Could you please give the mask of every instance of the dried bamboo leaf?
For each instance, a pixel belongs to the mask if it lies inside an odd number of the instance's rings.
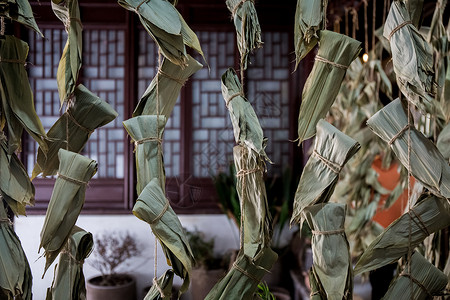
[[[437,141],[436,145],[440,152],[447,161],[449,161],[450,157],[450,124],[447,124],[442,130],[439,135]]]
[[[43,36],[42,32],[39,29],[34,17],[31,7],[28,0],[4,0],[0,2],[0,15],[4,16],[24,25],[38,33],[42,38]]]
[[[135,0],[118,0],[119,5],[138,14],[140,20],[145,29],[155,41],[164,56],[173,63],[182,67],[186,66],[188,59],[188,55],[186,51],[185,45],[191,47],[203,56],[198,38],[183,19],[176,9],[169,1],[163,0],[153,0],[149,1]]]
[[[306,82],[302,95],[302,103],[300,109],[298,120],[298,137],[299,144],[305,140],[314,136],[316,129],[316,125],[320,118],[324,118],[332,105],[338,93],[347,68],[350,64],[357,56],[361,49],[360,45],[361,43],[351,38],[341,34],[325,30],[320,33],[319,50],[313,68]]]
[[[55,273],[55,277],[52,284],[52,287],[47,290],[47,295],[46,300],[58,300],[63,299],[74,300],[85,299],[86,297],[85,278],[83,272],[83,267],[84,261],[90,254],[94,245],[92,234],[83,230],[77,226],[74,226],[67,241],[62,250]]]
[[[369,246],[360,258],[356,265],[354,270],[355,274],[370,271],[396,261],[402,256],[408,253],[409,249],[413,249],[417,246],[428,236],[433,233],[450,225],[450,205],[447,200],[433,196],[429,196],[414,206],[409,213],[404,214],[383,231]]]
[[[144,300],[154,300],[171,299],[173,282],[174,274],[172,270],[168,270],[158,279],[153,281],[153,284],[148,292],[144,298]]]
[[[336,300],[347,299],[352,299],[351,293],[352,291],[352,283],[351,278],[353,278],[349,249],[349,245],[345,234],[344,227],[346,209],[346,205],[335,203],[329,203],[327,204],[318,204],[305,208],[303,212],[305,218],[312,231],[313,268],[313,272],[317,275],[317,280],[323,288],[326,294],[326,299],[332,299]]]
[[[180,289],[180,293],[184,292],[188,289],[190,280],[190,272],[193,266],[194,258],[182,226],[177,216],[171,207],[163,191],[157,178],[153,178],[148,184],[139,196],[133,209],[133,214],[140,219],[146,222],[151,226],[153,234],[157,237],[160,242],[169,264],[173,267],[174,273],[181,277],[184,281]]]
[[[232,267],[224,278],[219,281],[211,290],[206,297],[205,300],[221,300],[230,299],[237,300],[252,299],[259,283],[265,274],[269,272],[273,265],[276,261],[278,256],[274,251],[269,248],[263,248],[256,257],[252,258],[247,256],[241,252],[238,256]]]
[[[321,119],[317,124],[317,133],[315,141],[313,153],[308,160],[305,166],[296,191],[294,202],[294,209],[290,224],[302,222],[302,211],[307,207],[313,204],[328,202],[338,181],[341,170],[345,164],[360,148],[359,143],[338,130],[332,125]]]
[[[241,65],[244,70],[246,69],[249,62],[249,54],[262,46],[263,42],[261,40],[261,30],[256,10],[253,1],[249,0],[226,0],[227,7],[232,14],[236,31],[238,48],[241,59]]]
[[[237,173],[237,178],[236,189],[241,203],[242,215],[241,229],[243,232],[243,241],[241,241],[243,248],[241,251],[250,258],[255,258],[262,248],[266,248],[270,246],[272,235],[272,221],[269,210],[264,180],[263,175],[265,171],[265,163],[262,157],[257,154],[253,150],[243,146],[239,145],[233,148],[233,153],[235,165]]]
[[[61,105],[70,99],[75,90],[82,61],[82,26],[80,18],[80,13],[78,4],[78,0],[58,1],[54,0],[50,3],[55,14],[63,23],[68,34],[68,37],[59,63],[57,73],[57,82]]]
[[[8,154],[6,139],[1,131],[0,134],[0,194],[7,203],[14,213],[16,215],[26,215],[25,209],[26,205],[34,205],[35,188],[31,182],[25,167],[15,154]]]
[[[430,102],[433,100],[434,89],[433,84],[433,57],[432,50],[430,46],[412,23],[411,16],[407,9],[406,4],[401,1],[393,1],[385,23],[383,35],[390,41],[394,69],[399,87],[402,92],[406,96],[409,101],[423,111],[429,111]]]
[[[409,299],[422,300],[434,298],[431,295],[436,295],[445,289],[448,279],[446,275],[423,257],[420,253],[414,252],[411,258],[411,273],[405,268],[398,278],[392,282],[388,290],[383,299],[407,300]]]
[[[180,93],[181,88],[191,75],[203,67],[200,63],[190,56],[188,54],[187,59],[187,67],[181,67],[165,59],[162,64],[161,69],[153,79],[141,98],[133,113],[133,117],[141,115],[164,115],[166,118],[166,122],[170,116]]]
[[[59,118],[47,133],[49,139],[47,156],[41,148],[38,149],[37,161],[32,173],[32,179],[41,173],[45,176],[56,175],[59,164],[58,153],[59,149],[64,149],[78,153],[83,149],[94,130],[111,122],[118,116],[118,113],[107,103],[88,90],[87,88],[80,84],[76,88],[74,92],[74,97],[69,104],[68,108],[64,114]]]
[[[140,194],[150,181],[155,178],[158,180],[160,186],[164,194],[165,188],[165,174],[163,162],[163,157],[162,140],[166,119],[164,116],[148,115],[131,118],[122,123],[135,144],[136,171],[137,177],[137,184],[136,182],[137,193]]]
[[[97,163],[93,160],[76,153],[60,149],[58,155],[60,163],[58,171],[58,174],[46,214],[43,227],[41,233],[41,240],[39,248],[45,248],[44,256],[46,257],[46,263],[44,273],[60,253],[69,237],[72,230],[84,204],[86,187],[88,182],[97,171]]]
[[[11,300],[15,299],[28,300],[32,300],[32,273],[26,256],[23,250],[20,240],[14,231],[12,223],[8,219],[4,205],[0,198],[0,275],[0,299]]]
[[[263,137],[263,132],[261,126],[254,110],[250,103],[243,94],[241,84],[235,72],[231,67],[222,76],[222,94],[229,111],[231,122],[232,120],[234,134],[236,143],[249,148],[253,150],[263,158],[270,162],[265,151],[267,140],[268,139]]]
[[[413,126],[408,126],[408,118],[400,100],[396,99],[374,115],[367,122],[367,124],[373,132],[390,145],[397,157],[406,169],[410,168],[412,175],[434,193],[449,198],[450,196],[450,167],[435,145]],[[408,141],[409,131],[411,140],[410,153],[410,163],[408,163]]]
[[[11,154],[21,148],[21,137],[24,128],[29,133],[31,137],[37,141],[40,147],[46,152],[47,148],[46,142],[47,136],[39,118],[36,113],[34,106],[33,96],[28,79],[27,73],[24,67],[29,48],[25,42],[12,36],[7,35],[4,39],[0,39],[0,98],[1,102],[0,109],[2,113],[0,117],[1,130],[6,121],[8,131],[9,141],[9,148],[8,152]]]
[[[322,0],[297,0],[296,13],[295,12],[294,42],[296,58],[296,69],[299,63],[317,43],[319,39],[318,32],[325,29],[326,17],[326,1]]]

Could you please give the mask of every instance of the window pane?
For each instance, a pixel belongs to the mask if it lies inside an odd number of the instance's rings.
[[[192,173],[194,177],[208,177],[219,172],[220,170],[225,171],[232,160],[232,150],[234,145],[234,141],[232,125],[222,96],[220,78],[229,66],[234,66],[235,52],[235,36],[233,32],[208,32],[197,32],[204,52],[207,54],[207,60],[210,66],[210,73],[208,68],[203,68],[193,75],[192,82],[192,126],[193,130],[192,143]]]
[[[264,132],[264,136],[268,137],[268,144],[266,150],[269,157],[274,163],[273,165],[267,164],[269,175],[280,174],[283,168],[289,165],[289,150],[290,146],[289,137],[289,78],[290,74],[289,67],[289,35],[285,32],[265,32],[262,37],[264,44],[262,48],[258,49],[252,58],[247,70],[247,92],[248,98],[256,112]]]
[[[108,30],[84,29],[83,34],[83,67],[80,74],[82,83],[94,93],[107,102],[119,113],[118,117],[110,123],[96,130],[91,136],[84,150],[83,154],[97,161],[99,168],[94,178],[124,178],[124,148],[125,134],[122,124],[124,113],[124,50],[125,38],[123,30]],[[63,112],[60,107],[56,81],[56,74],[59,60],[67,38],[67,33],[61,28],[56,29],[44,29],[45,40],[32,33],[29,34],[30,53],[28,58],[32,64],[29,71],[31,86],[34,92],[36,110],[47,132]],[[29,172],[30,174],[35,162],[37,144],[29,138],[25,148]]]

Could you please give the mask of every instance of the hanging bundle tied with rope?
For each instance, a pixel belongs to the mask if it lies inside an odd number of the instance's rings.
[[[135,144],[136,171],[137,177],[136,189],[138,194],[140,194],[150,181],[155,178],[157,179],[162,190],[165,191],[165,175],[163,163],[163,159],[162,140],[164,131],[164,127],[166,123],[166,117],[162,115],[144,115],[129,119],[123,122],[123,125],[134,142]]]
[[[427,236],[450,225],[450,205],[447,200],[433,196],[423,196],[415,206],[410,209],[410,211],[404,214],[383,231],[368,247],[356,264],[355,269],[356,274],[370,271],[391,263],[396,262],[399,258],[408,253],[409,249],[413,249],[419,245]]]
[[[315,62],[312,70],[305,84],[302,95],[302,100],[298,120],[298,140],[299,144],[305,140],[314,136],[316,132],[316,125],[319,120],[325,117],[332,105],[338,93],[348,67],[351,63],[358,55],[361,49],[360,42],[344,35],[325,30],[320,32],[320,45],[318,53],[315,58]]]
[[[6,142],[6,138],[2,139],[0,138],[0,198],[4,199],[15,215],[26,215],[26,205],[33,206],[34,204],[35,188],[31,182],[25,167],[19,159],[16,154],[8,154],[8,147]],[[0,135],[4,136],[2,132],[0,130]]]
[[[411,172],[413,176],[432,192],[440,197],[450,198],[450,167],[448,163],[444,158],[435,145],[411,124],[408,123],[407,111],[404,109],[400,100],[396,99],[374,115],[366,122],[369,128],[383,140],[389,144],[391,148],[405,168]],[[408,153],[410,153],[410,159],[408,159]],[[411,143],[408,142],[410,137]]]
[[[47,155],[40,147],[38,149],[37,160],[32,173],[32,179],[42,173],[42,176],[48,176],[55,175],[58,169],[59,164],[58,153],[59,149],[63,149],[78,153],[83,149],[94,130],[107,124],[114,120],[119,115],[109,104],[98,97],[91,92],[84,86],[80,84],[75,89],[73,98],[68,104],[66,111],[60,117],[46,134],[49,138]]]
[[[190,280],[190,272],[192,268],[194,260],[193,254],[191,250],[183,228],[177,216],[170,205],[161,187],[158,178],[153,178],[145,187],[139,196],[133,208],[133,214],[140,219],[148,223],[151,228],[153,233],[160,242],[169,265],[173,267],[174,273],[183,278],[183,283],[180,289],[180,294],[184,292],[188,289]]]
[[[263,43],[261,39],[261,29],[253,0],[226,0],[227,7],[232,14],[236,31],[238,49],[240,54],[242,71],[246,69],[249,62],[249,54],[255,50],[261,47]]]
[[[0,299],[13,299],[32,300],[32,275],[30,267],[20,241],[15,232],[12,224],[8,218],[5,207],[0,196],[0,275]]]
[[[197,61],[189,55],[187,55],[187,66],[184,67],[174,64],[168,59],[164,59],[161,66],[157,72],[157,74],[153,79],[140,99],[133,113],[133,117],[141,115],[155,115],[159,114],[165,116],[167,121],[171,114],[178,98],[180,94],[181,89],[190,76],[202,68],[203,66]],[[157,102],[159,98],[159,105]]]
[[[306,207],[302,213],[312,231],[312,242],[313,260],[312,272],[318,288],[319,293],[323,299],[339,300],[346,299],[352,299],[353,277],[351,259],[349,249],[349,244],[346,237],[344,229],[344,225],[346,213],[346,205],[337,203],[322,203]]]
[[[360,148],[360,144],[348,136],[338,130],[321,118],[317,125],[317,132],[313,152],[306,164],[298,185],[294,200],[293,212],[291,220],[291,225],[294,223],[303,223],[302,216],[302,211],[307,207],[314,204],[328,202],[339,179],[339,175],[343,166]]]
[[[48,140],[45,131],[39,118],[35,110],[32,92],[28,79],[27,72],[24,65],[29,49],[28,45],[23,41],[12,36],[7,35],[0,39],[0,83],[1,87],[0,92],[0,131],[6,127],[8,132],[8,153],[11,154],[21,149],[23,129],[27,131],[33,139],[37,142],[44,152],[48,151],[47,142]]]
[[[89,180],[94,176],[97,171],[97,162],[79,154],[62,149],[60,149],[58,155],[60,163],[58,171],[58,176],[56,180],[52,194],[45,217],[44,224],[41,233],[41,240],[39,248],[44,248],[44,255],[46,259],[44,274],[48,268],[53,262],[61,251],[66,243],[74,226],[84,204],[87,185]]]
[[[73,300],[85,299],[86,295],[85,280],[83,269],[84,260],[89,256],[92,251],[94,244],[93,238],[91,233],[85,231],[77,226],[74,226],[67,241],[62,250],[60,256],[59,261],[55,270],[55,276],[51,287],[47,289],[47,293],[46,300],[58,300],[62,299]]]

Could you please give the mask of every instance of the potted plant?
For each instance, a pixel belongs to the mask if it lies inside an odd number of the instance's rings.
[[[225,274],[230,262],[230,255],[224,255],[220,257],[214,255],[214,239],[207,240],[202,232],[196,231],[186,231],[190,246],[196,260],[196,264],[192,271],[191,289],[190,287],[192,300],[203,300],[208,293],[212,288]]]
[[[87,281],[86,287],[88,300],[136,300],[136,281],[131,275],[117,272],[118,268],[124,265],[127,260],[140,254],[137,242],[134,237],[127,232],[118,233],[118,232],[99,234],[95,239],[95,247],[93,259],[90,263],[96,269],[101,272],[101,275],[92,278]]]

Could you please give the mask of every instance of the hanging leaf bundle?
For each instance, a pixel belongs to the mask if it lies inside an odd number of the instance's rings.
[[[383,299],[408,300],[408,299],[423,300],[433,298],[433,295],[437,295],[444,290],[448,282],[448,279],[446,275],[423,257],[420,253],[414,251],[410,262],[411,270],[409,274],[408,265],[394,282],[393,281]]]
[[[433,83],[433,57],[432,50],[430,46],[412,23],[414,23],[404,1],[393,1],[385,23],[383,35],[389,40],[392,53],[393,64],[399,88],[409,101],[423,111],[430,111],[430,103],[433,99],[434,90]]]
[[[165,116],[147,115],[130,118],[122,123],[135,144],[136,171],[137,177],[136,189],[138,194],[140,194],[150,181],[155,178],[158,180],[160,186],[164,194],[165,188],[165,174],[163,162],[163,157],[162,140],[166,118]]]
[[[182,226],[177,216],[171,207],[168,200],[160,186],[159,180],[154,177],[148,184],[139,196],[137,201],[133,208],[133,214],[140,219],[148,223],[151,228],[153,233],[159,240],[169,264],[177,275],[181,277],[184,281],[180,289],[180,293],[184,292],[188,289],[190,280],[189,277],[194,261],[194,257],[185,234]]]
[[[238,48],[241,59],[241,67],[245,70],[247,67],[250,53],[261,47],[263,43],[261,40],[261,30],[257,14],[253,0],[226,0],[227,7],[232,14],[236,31]]]
[[[33,185],[24,166],[15,154],[8,154],[6,139],[2,131],[0,134],[0,195],[6,202],[14,213],[16,215],[26,215],[25,208],[28,205],[34,206],[34,202],[35,190]]]
[[[251,149],[238,145],[233,148],[233,153],[237,174],[237,179],[236,188],[241,204],[241,228],[242,232],[241,241],[241,245],[243,245],[243,251],[249,258],[255,258],[262,249],[270,246],[272,234],[272,221],[269,210],[264,180],[263,175],[265,171],[265,163],[263,159]]]
[[[396,261],[402,256],[408,253],[409,249],[413,249],[417,246],[429,235],[450,225],[450,205],[447,200],[433,196],[429,196],[417,204],[409,211],[396,220],[379,235],[369,246],[360,258],[355,267],[354,272],[357,274],[373,270]]]
[[[400,162],[408,169],[410,168],[412,175],[434,193],[450,199],[450,167],[448,163],[433,143],[428,139],[412,125],[408,125],[408,118],[400,100],[396,99],[374,115],[366,122],[370,129],[384,141],[388,143]],[[408,161],[408,146],[409,134],[411,139],[410,150],[410,161]]]
[[[246,299],[253,299],[254,294],[257,289],[258,285],[262,279],[269,271],[279,256],[274,251],[269,248],[263,248],[256,257],[252,258],[240,252],[232,267],[225,277],[218,282],[212,289],[205,298],[205,300]]]
[[[241,84],[235,71],[230,67],[222,76],[221,82],[222,88],[222,93],[233,125],[233,129],[236,143],[249,148],[253,150],[264,159],[270,162],[265,151],[267,140],[263,135],[262,129],[256,114],[250,103],[245,97],[243,93]]]
[[[302,103],[300,109],[298,120],[298,137],[299,144],[305,140],[314,136],[316,129],[316,125],[319,120],[325,117],[333,103],[338,93],[347,68],[358,55],[361,49],[360,45],[361,43],[347,36],[334,32],[323,30],[320,34],[320,45],[318,53],[315,58],[315,62],[312,70],[305,84],[302,95]]]
[[[59,149],[64,149],[78,153],[83,149],[94,130],[111,122],[119,115],[109,104],[102,100],[90,91],[84,86],[80,84],[75,88],[74,97],[69,103],[66,111],[55,123],[50,129],[47,134],[49,139],[48,146],[49,148],[46,156],[44,152],[39,146],[37,160],[32,173],[32,179],[41,173],[44,176],[56,175],[59,164],[58,153]]]
[[[189,27],[177,10],[168,0],[153,0],[149,1],[143,0],[118,0],[119,5],[128,10],[133,11],[138,14],[140,20],[145,29],[154,40],[159,47],[162,54],[173,63],[180,66],[185,66],[189,60],[185,45],[193,49],[203,56],[203,53],[197,36]]]
[[[57,267],[56,266],[55,277],[51,287],[47,291],[46,300],[56,300],[63,299],[74,300],[85,299],[86,297],[85,278],[83,272],[83,267],[84,261],[90,254],[94,245],[92,234],[83,230],[77,226],[74,226],[67,241],[62,250]]]
[[[319,39],[318,32],[325,29],[326,19],[326,1],[322,0],[297,0],[297,3],[295,15],[294,36],[294,41],[296,60],[296,68],[301,60],[304,58],[317,43]]]
[[[164,115],[167,120],[170,116],[178,98],[182,87],[191,75],[203,67],[201,64],[189,55],[187,55],[187,65],[184,67],[174,64],[165,58],[160,69],[142,96],[133,113],[133,117],[141,115]]]
[[[41,233],[41,240],[39,248],[45,248],[44,256],[46,257],[46,263],[44,273],[52,263],[63,248],[68,239],[78,217],[84,204],[86,187],[89,180],[93,177],[97,170],[97,163],[93,160],[76,153],[60,149],[58,155],[60,163],[57,177],[46,214],[43,227]]]
[[[11,300],[13,299],[32,300],[32,273],[26,256],[23,250],[20,240],[14,231],[13,226],[9,219],[8,219],[4,205],[0,198],[0,275],[0,299]]]
[[[1,87],[0,92],[0,131],[4,128],[6,123],[8,131],[8,143],[9,147],[8,152],[11,154],[16,151],[20,150],[22,133],[24,128],[28,132],[33,139],[36,140],[45,153],[47,151],[46,136],[45,131],[38,116],[35,111],[33,97],[25,67],[25,61],[28,54],[29,47],[25,42],[12,36],[6,36],[0,40],[0,83]]]
[[[156,300],[171,299],[172,293],[173,282],[174,274],[172,270],[168,270],[158,279],[153,280],[153,284],[148,292],[144,298],[144,300]]]
[[[20,23],[33,30],[37,33],[42,37],[44,36],[39,29],[37,25],[30,5],[28,0],[4,0],[0,2],[0,15]]]
[[[322,299],[352,299],[352,280],[353,276],[352,271],[351,259],[349,251],[349,245],[345,234],[344,227],[346,209],[346,205],[335,203],[329,203],[309,206],[305,208],[303,214],[312,232],[312,240],[313,262],[312,271],[318,284],[325,293]]]
[[[302,211],[307,207],[313,204],[327,202],[331,196],[338,181],[340,172],[345,164],[360,148],[359,143],[338,130],[332,125],[322,119],[317,122],[317,133],[313,152],[306,164],[302,173],[295,196],[294,203],[294,209],[290,224],[301,222],[302,216]]]
[[[59,92],[61,105],[71,98],[77,84],[78,77],[81,66],[82,58],[82,25],[80,19],[80,13],[78,4],[78,0],[69,0],[65,1],[61,0],[51,0],[52,8],[55,14],[63,23],[68,34],[67,42],[66,43],[58,66],[57,75],[58,90]]]

